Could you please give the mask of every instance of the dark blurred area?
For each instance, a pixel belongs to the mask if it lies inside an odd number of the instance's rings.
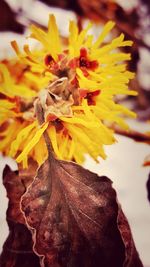
[[[8,3],[3,0],[0,0],[0,31],[10,31],[19,33],[23,33],[24,29],[24,27],[21,23],[17,22],[16,18],[16,14],[11,8]]]

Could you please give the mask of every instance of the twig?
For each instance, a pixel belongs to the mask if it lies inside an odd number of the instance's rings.
[[[116,127],[112,129],[116,132],[115,133],[119,134],[123,136],[125,136],[132,139],[137,142],[143,142],[149,144],[150,144],[150,136],[144,133],[141,133],[137,131],[132,130],[126,131]]]
[[[35,110],[35,112],[37,119],[39,123],[39,125],[43,125],[41,124],[45,123],[44,116],[44,112],[39,100],[38,98],[35,102],[34,106]],[[55,156],[52,144],[50,139],[46,130],[45,131],[43,134],[47,148],[48,152],[49,159],[51,159],[51,160],[55,158]]]

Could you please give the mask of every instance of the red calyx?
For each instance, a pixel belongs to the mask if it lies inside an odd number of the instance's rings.
[[[68,64],[68,65],[70,68],[75,69],[77,66],[78,68],[78,59],[76,58],[74,58],[70,60]]]
[[[61,120],[57,118],[53,123],[55,127],[57,132],[61,131],[64,127],[62,121]]]
[[[79,89],[79,92],[80,98],[84,98],[87,97],[88,91],[87,89]]]
[[[47,123],[49,121],[53,121],[57,120],[57,116],[53,114],[48,114],[47,118],[46,119]]]
[[[89,64],[90,64],[90,68],[91,70],[95,70],[99,65],[97,60],[92,60],[94,61],[90,61]]]
[[[44,61],[46,66],[48,66],[54,63],[54,60],[51,55],[46,55]]]
[[[83,72],[84,76],[88,76],[88,71],[85,69],[94,70],[99,66],[99,64],[97,60],[90,61],[88,58],[88,53],[87,49],[83,47],[83,48],[80,49],[80,57],[78,58],[74,58],[69,61],[68,65],[69,67],[74,69],[75,68],[80,67]]]
[[[100,94],[100,90],[98,90],[94,91],[86,94],[88,95],[85,97],[87,99],[88,105],[96,105],[95,97],[99,95]]]
[[[63,54],[59,54],[58,57],[59,62],[60,61],[65,58],[65,55]]]
[[[71,80],[71,84],[77,87],[78,87],[78,81],[76,77],[76,76]]]
[[[57,71],[59,68],[59,66],[57,62],[55,62],[55,61],[51,55],[46,55],[45,59],[44,60],[46,66],[53,72]]]
[[[88,58],[88,53],[86,48],[81,48],[80,51],[79,66],[80,64],[81,69],[84,68],[90,69],[91,70],[95,70],[98,66],[99,65],[97,60],[90,61]]]
[[[80,49],[80,57],[84,57],[87,58],[87,49],[83,47],[83,48]]]

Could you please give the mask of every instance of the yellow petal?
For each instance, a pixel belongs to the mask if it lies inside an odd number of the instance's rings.
[[[103,28],[102,32],[98,38],[97,40],[92,47],[92,49],[95,49],[99,47],[97,46],[100,46],[102,42],[103,42],[105,38],[114,26],[116,24],[114,22],[111,21],[107,22],[107,23]]]
[[[49,17],[48,28],[48,35],[49,41],[51,46],[50,47],[50,51],[52,56],[56,61],[58,57],[58,55],[61,51],[61,45],[59,35],[58,28],[56,24],[55,16],[54,15],[50,15]]]
[[[73,157],[75,149],[75,143],[73,139],[69,142],[71,143],[69,149],[68,159],[70,159],[70,161]]]
[[[22,152],[17,158],[16,160],[18,164],[19,163],[24,160],[32,149],[38,142],[46,129],[47,129],[48,125],[48,123],[47,123],[42,126],[41,127],[36,133],[34,137],[33,137],[25,148]]]
[[[0,108],[11,109],[13,109],[16,105],[16,104],[7,100],[3,99],[4,100],[0,100]]]
[[[86,120],[84,120],[81,118],[74,117],[70,118],[64,117],[60,117],[61,120],[68,123],[73,124],[77,124],[82,125],[88,128],[92,128],[99,127],[98,123],[94,121],[95,122],[89,121],[88,120],[88,124]]]
[[[16,153],[19,149],[20,146],[25,139],[27,139],[29,134],[34,127],[36,127],[37,123],[36,121],[34,122],[21,130],[17,136],[17,138],[12,142],[10,151],[9,155],[13,157],[14,157]]]
[[[11,45],[14,50],[18,56],[19,55],[21,54],[20,50],[16,41],[14,40],[15,41],[11,41]]]

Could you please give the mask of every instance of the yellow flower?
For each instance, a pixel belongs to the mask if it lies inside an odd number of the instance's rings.
[[[126,54],[118,51],[118,47],[129,46],[133,45],[131,41],[124,41],[124,34],[114,39],[108,44],[103,45],[103,41],[115,24],[110,21],[105,25],[102,32],[96,41],[93,41],[93,36],[88,34],[88,30],[93,26],[90,24],[80,32],[75,22],[70,21],[68,45],[64,44],[59,35],[54,15],[50,15],[49,19],[47,32],[33,25],[31,27],[31,37],[40,42],[41,46],[36,50],[31,51],[26,44],[21,52],[15,40],[11,43],[18,57],[15,62],[18,66],[23,66],[23,70],[20,77],[14,73],[14,68],[9,67],[14,64],[14,59],[9,64],[4,63],[0,64],[0,92],[3,96],[1,103],[1,115],[0,119],[2,126],[7,122],[7,127],[2,127],[0,149],[4,154],[8,154],[15,158],[18,163],[23,162],[23,166],[27,168],[27,160],[30,156],[40,164],[44,161],[47,156],[47,152],[43,136],[44,130],[48,133],[55,153],[58,158],[68,160],[74,160],[79,163],[84,162],[84,156],[87,152],[94,160],[98,161],[99,157],[106,158],[103,146],[111,144],[115,142],[113,132],[107,125],[110,123],[117,123],[121,128],[129,129],[122,116],[123,115],[134,117],[136,114],[119,104],[115,103],[115,96],[120,94],[127,95],[136,95],[136,92],[128,89],[128,83],[134,76],[134,74],[126,70],[126,64],[121,62],[125,60],[130,60],[130,54]],[[39,126],[35,115],[34,104],[37,98],[40,103],[43,110],[44,123]],[[8,132],[10,132],[10,136],[8,138]]]
[[[23,96],[28,98],[28,97],[30,98],[36,95],[36,93],[29,88],[23,84],[19,84],[15,83],[9,74],[9,72],[6,66],[4,66],[6,65],[1,63],[0,66],[0,70],[2,78],[1,81],[0,92],[8,97],[13,98],[16,96],[22,97]]]

